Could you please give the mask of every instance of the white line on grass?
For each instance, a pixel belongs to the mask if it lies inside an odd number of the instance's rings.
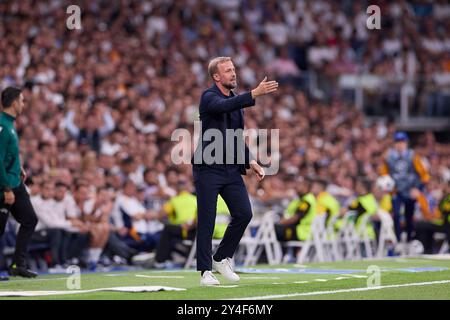
[[[343,275],[346,276],[356,278],[366,278],[369,276],[363,275],[347,274]]]
[[[99,292],[105,291],[120,292],[134,293],[147,292],[170,291],[185,291],[185,288],[179,288],[159,286],[139,286],[137,287],[124,287],[102,288],[86,290],[75,290],[53,291],[17,291],[19,290],[11,291],[0,291],[0,297],[29,297],[38,296],[61,295],[66,295]]]
[[[450,280],[444,280],[440,281],[424,282],[417,283],[413,283],[394,285],[390,285],[374,287],[368,287],[336,290],[322,291],[318,291],[299,293],[272,295],[260,296],[252,297],[238,298],[226,299],[229,300],[257,300],[276,299],[280,299],[294,297],[307,296],[322,295],[342,293],[357,292],[376,290],[391,288],[395,288],[417,286],[422,286],[438,284],[443,284],[450,283]]]
[[[181,279],[186,278],[183,276],[161,276],[145,275],[141,275],[137,274],[136,277],[148,278],[163,279]]]
[[[62,277],[60,278],[46,278],[28,279],[11,279],[8,281],[9,283],[18,282],[35,282],[46,281],[61,280],[65,280],[69,278],[67,277]]]
[[[251,276],[249,277],[241,277],[241,279],[250,280],[254,280],[269,279],[276,280],[281,278],[278,277],[266,277],[262,276],[262,277],[255,276]]]

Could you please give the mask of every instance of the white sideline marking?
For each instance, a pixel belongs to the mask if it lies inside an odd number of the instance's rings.
[[[28,279],[11,279],[7,282],[27,282],[33,282],[48,281],[61,280],[65,280],[69,278],[67,277],[63,277],[59,278],[46,278]]]
[[[262,276],[264,277],[250,276],[252,277],[241,277],[241,279],[252,280],[270,279],[273,280],[273,279],[276,280],[281,278],[277,277],[266,277]]]
[[[430,259],[441,260],[450,260],[450,254],[432,254],[430,255],[423,255],[421,256],[425,259],[419,259],[425,261],[426,261]]]
[[[0,291],[0,297],[29,297],[38,296],[61,295],[79,294],[88,293],[105,291],[120,292],[130,292],[135,293],[146,292],[169,291],[182,291],[187,290],[183,288],[179,288],[160,286],[139,286],[137,287],[122,287],[104,288],[85,290],[78,290],[44,291]]]
[[[394,285],[390,285],[374,287],[368,287],[348,289],[337,290],[321,291],[317,291],[301,293],[284,294],[276,295],[259,296],[253,297],[238,298],[226,299],[229,300],[256,300],[275,299],[279,299],[293,297],[307,296],[322,295],[342,293],[355,292],[360,292],[364,291],[377,290],[389,288],[394,288],[416,286],[422,286],[438,284],[443,284],[450,283],[450,280],[441,280],[443,281],[422,282],[418,283],[414,283]]]
[[[351,279],[349,277],[338,277],[333,280],[338,280]]]
[[[277,268],[274,270],[281,272],[287,272],[290,270],[286,268]]]
[[[346,274],[344,275],[348,277],[359,278],[366,278],[369,276],[363,275],[358,275],[350,274]]]
[[[292,283],[299,284],[305,284],[309,282],[307,281],[295,281]]]
[[[163,279],[181,279],[186,278],[183,276],[161,276],[145,275],[141,275],[137,274],[136,277],[148,278]]]
[[[323,279],[315,279],[312,281],[321,282],[326,282],[329,280]]]

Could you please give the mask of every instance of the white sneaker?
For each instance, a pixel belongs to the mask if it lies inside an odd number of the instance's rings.
[[[209,286],[220,285],[220,283],[218,280],[211,271],[205,271],[201,277],[200,285],[203,286]]]
[[[228,280],[233,282],[237,282],[241,279],[240,278],[233,270],[230,259],[226,258],[219,262],[215,262],[213,258],[212,264],[214,269],[217,271]]]

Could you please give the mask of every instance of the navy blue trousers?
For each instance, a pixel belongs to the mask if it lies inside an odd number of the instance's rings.
[[[407,239],[408,241],[412,240],[412,234],[414,230],[414,223],[413,219],[415,206],[415,200],[404,196],[400,194],[398,194],[393,197],[392,201],[393,211],[393,216],[395,232],[398,240],[400,241],[401,231],[402,233],[401,219],[401,215],[400,213],[402,204],[404,204],[404,216],[406,227]]]
[[[246,187],[243,180],[238,165],[226,165],[216,168],[201,166],[194,166],[193,169],[194,182],[197,196],[198,219],[197,226],[197,271],[203,271],[212,270],[212,238],[215,224],[217,203],[218,194],[220,194],[229,208],[231,216],[231,220],[227,228],[223,238],[214,256],[215,261],[219,261],[225,258],[232,258],[237,248],[245,230],[252,217],[252,211]]]

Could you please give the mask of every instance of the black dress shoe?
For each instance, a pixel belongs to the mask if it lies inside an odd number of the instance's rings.
[[[38,274],[32,271],[25,268],[26,267],[15,266],[11,266],[8,271],[9,275],[12,276],[17,276],[27,278],[33,278],[37,277]]]
[[[3,281],[7,281],[10,279],[6,276],[0,276],[0,282]]]

